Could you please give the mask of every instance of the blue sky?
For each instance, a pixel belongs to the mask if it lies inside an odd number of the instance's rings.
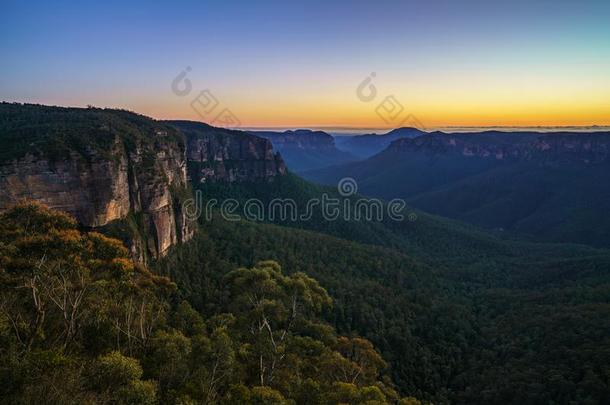
[[[187,101],[172,94],[169,84],[186,66],[192,67],[190,77],[196,89],[209,89],[247,125],[380,125],[370,105],[364,104],[354,96],[354,88],[373,71],[381,94],[394,94],[418,116],[437,125],[610,124],[610,1],[507,2],[479,1],[454,2],[373,1],[236,2],[232,1],[154,2],[70,2],[4,1],[0,18],[0,50],[3,56],[0,92],[2,100],[67,105],[95,105],[127,108],[159,118],[196,118]]]

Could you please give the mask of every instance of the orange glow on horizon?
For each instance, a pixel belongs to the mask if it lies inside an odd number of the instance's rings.
[[[610,126],[610,108],[583,107],[577,108],[552,108],[548,107],[532,108],[527,107],[496,110],[479,106],[470,110],[453,108],[432,108],[411,113],[406,112],[394,120],[385,121],[377,115],[374,108],[368,111],[360,109],[337,108],[333,109],[324,107],[304,109],[296,109],[292,111],[288,108],[265,110],[258,108],[254,110],[238,109],[233,110],[243,127],[277,128],[318,127],[393,129],[400,126],[414,126],[412,119],[401,120],[411,114],[426,128],[457,127],[509,127]],[[215,117],[200,116],[188,106],[182,107],[167,108],[160,106],[150,106],[134,107],[134,111],[160,119],[184,119],[211,123]]]

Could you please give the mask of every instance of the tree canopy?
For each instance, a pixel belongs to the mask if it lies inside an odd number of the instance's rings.
[[[401,400],[386,374],[387,364],[369,341],[357,336],[339,336],[321,315],[332,307],[332,299],[316,280],[300,272],[284,273],[276,261],[261,261],[249,268],[236,268],[224,275],[215,310],[202,314],[180,298],[175,284],[129,259],[127,250],[120,242],[97,233],[81,231],[72,218],[38,204],[23,203],[0,214],[0,381],[0,395],[3,403],[95,403],[108,404],[275,403],[280,404],[397,403]]]

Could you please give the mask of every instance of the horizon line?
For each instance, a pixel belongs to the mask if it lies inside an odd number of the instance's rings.
[[[225,127],[229,129],[244,130],[295,130],[299,129],[320,130],[357,131],[390,131],[400,128],[414,128],[426,132],[441,131],[445,129],[449,130],[488,129],[587,129],[610,129],[610,123],[606,124],[591,123],[586,125],[479,125],[437,125],[419,128],[414,126],[370,126],[332,125],[328,124],[316,125],[295,125],[291,124],[285,125],[256,125],[252,126],[246,125],[241,125],[237,127]],[[122,110],[131,112],[151,118],[158,121],[181,120],[200,122],[214,126],[214,122],[205,121],[205,120],[178,118],[160,118],[154,114],[140,112],[130,107],[108,106],[101,106],[92,104],[70,105],[65,105],[50,103],[27,101],[18,101],[0,100],[0,103],[30,105],[38,105],[50,107],[71,108],[80,108],[85,109],[89,108]]]
[[[414,128],[426,133],[439,132],[453,133],[466,132],[483,132],[496,130],[500,132],[504,131],[509,132],[529,131],[534,132],[605,132],[610,130],[610,125],[596,125],[559,125],[513,126],[438,126],[427,128],[405,127],[360,127],[338,126],[248,126],[232,127],[228,129],[247,131],[258,131],[281,132],[293,130],[316,130],[338,135],[364,135],[369,134],[376,135],[385,134],[394,130],[402,128]]]

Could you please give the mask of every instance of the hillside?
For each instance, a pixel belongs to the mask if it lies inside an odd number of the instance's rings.
[[[128,111],[96,108],[70,108],[11,103],[0,103],[0,141],[4,145],[0,157],[0,209],[25,200],[32,199],[73,215],[83,226],[104,230],[128,243],[133,256],[142,262],[165,255],[172,246],[190,240],[196,228],[185,212],[185,202],[191,195],[191,184],[206,181],[252,181],[256,179],[272,179],[287,172],[282,158],[275,154],[269,141],[237,131],[229,131],[190,121],[161,122]]]
[[[163,272],[184,285],[188,296],[204,307],[207,294],[215,294],[214,284],[226,262],[247,265],[266,255],[317,277],[336,300],[335,310],[329,318],[344,333],[357,332],[374,342],[391,362],[394,379],[403,392],[439,403],[516,403],[521,401],[546,402],[570,397],[579,402],[589,395],[584,380],[574,376],[587,372],[574,364],[600,364],[590,350],[598,344],[604,347],[609,343],[598,333],[606,328],[603,314],[609,309],[605,291],[609,288],[610,257],[608,252],[579,246],[530,243],[491,235],[469,226],[418,212],[417,221],[385,222],[334,221],[330,224],[315,216],[307,221],[274,221],[277,225],[216,220],[202,222],[203,232],[198,236],[196,249],[179,249],[175,255],[162,262]],[[243,200],[256,197],[265,203],[279,196],[302,203],[322,193],[336,196],[331,188],[320,188],[289,175],[273,183],[244,184],[228,187],[218,184],[201,186],[207,198]],[[563,327],[564,323],[581,325],[583,334],[574,334]],[[571,386],[570,393],[558,391],[550,375],[562,382],[558,386]],[[561,331],[555,340],[545,339],[554,331]],[[178,274],[176,268],[193,269]],[[599,392],[607,392],[603,385],[597,385]],[[195,269],[206,268],[205,275]]]
[[[241,131],[235,131],[212,127],[204,123],[189,121],[166,121],[169,125],[180,131],[186,137],[186,149],[188,168],[190,180],[196,184],[208,182],[250,182],[259,180],[270,181],[276,177],[286,175],[286,166],[281,156],[273,149],[273,145],[268,140],[254,136]]]
[[[590,398],[605,398],[608,392],[598,371],[584,378],[589,370],[603,370],[609,357],[607,335],[602,332],[610,327],[607,323],[610,260],[607,253],[574,249],[567,246],[505,245],[506,255],[492,252],[476,257],[479,247],[470,245],[472,254],[464,252],[461,260],[444,257],[445,249],[438,249],[435,257],[430,257],[436,246],[430,246],[427,253],[408,254],[379,246],[360,244],[314,232],[273,225],[215,220],[202,224],[204,231],[193,241],[159,263],[159,271],[172,277],[193,305],[204,310],[218,293],[218,286],[229,262],[248,266],[263,257],[275,258],[295,271],[300,270],[317,278],[335,300],[334,310],[326,317],[344,334],[357,333],[373,341],[390,363],[393,377],[402,393],[440,403],[504,403],[561,401],[570,398],[578,402]]]
[[[401,400],[386,373],[387,364],[370,342],[356,335],[340,336],[320,315],[332,307],[333,301],[317,281],[301,272],[286,274],[277,262],[265,260],[247,268],[232,267],[223,275],[215,297],[206,297],[207,310],[200,313],[180,297],[181,293],[170,280],[128,260],[128,251],[120,242],[95,232],[81,232],[73,218],[37,204],[19,204],[0,214],[0,375],[0,402],[8,404],[52,403],[57,404],[149,404],[220,403],[224,404],[361,403],[394,404]],[[403,403],[420,404],[415,398],[403,398]],[[263,325],[253,331],[251,325]]]
[[[403,139],[395,142],[383,152],[365,161],[306,173],[305,178],[328,184],[334,184],[343,177],[352,177],[357,180],[361,193],[386,199],[403,198],[411,205],[428,212],[469,222],[483,227],[534,236],[546,241],[583,243],[603,247],[610,245],[610,225],[604,213],[610,201],[610,188],[604,179],[608,176],[610,137],[608,133],[579,134],[575,133],[510,133],[489,132],[476,134],[450,134],[436,133],[411,140]]]

